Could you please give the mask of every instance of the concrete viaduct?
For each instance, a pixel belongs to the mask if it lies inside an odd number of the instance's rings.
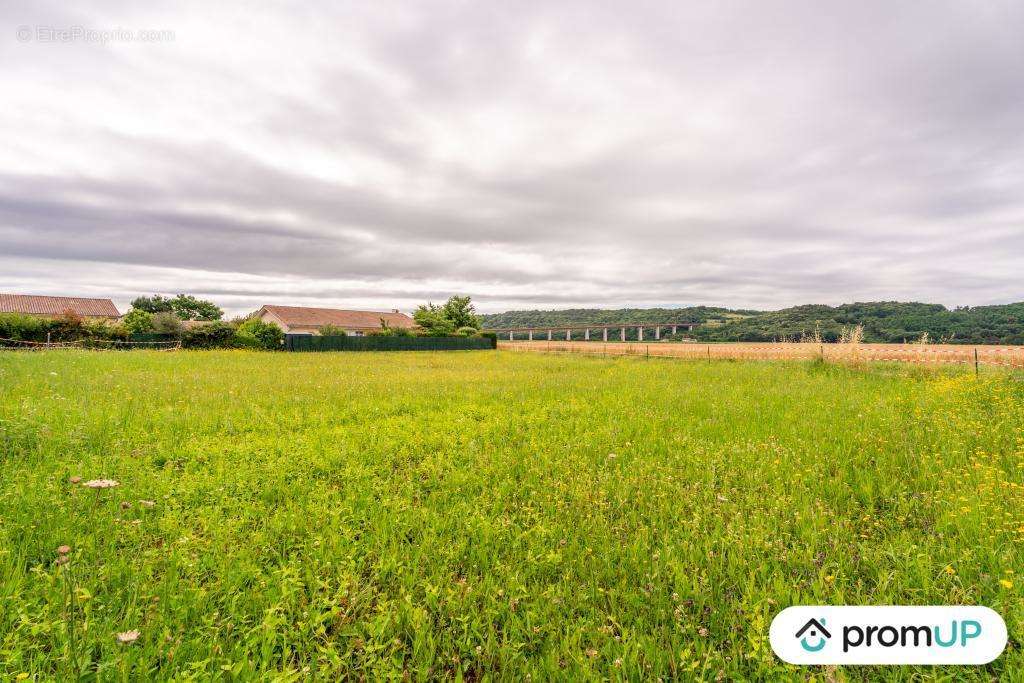
[[[499,328],[489,328],[484,331],[494,332],[501,336],[508,334],[508,341],[514,341],[516,334],[526,334],[529,341],[534,341],[534,333],[546,334],[546,339],[550,341],[556,331],[560,334],[565,330],[565,340],[571,340],[572,331],[584,330],[584,340],[589,341],[591,337],[591,330],[601,330],[603,341],[608,342],[609,330],[619,329],[620,341],[626,341],[626,332],[630,329],[636,329],[638,341],[643,341],[645,329],[653,329],[653,338],[659,341],[663,329],[671,330],[671,334],[676,334],[679,328],[684,328],[691,332],[699,323],[693,322],[675,323],[640,323],[618,324],[570,325],[534,327]]]

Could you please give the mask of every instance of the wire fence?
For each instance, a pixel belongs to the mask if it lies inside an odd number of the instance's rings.
[[[40,351],[59,349],[118,350],[177,350],[181,348],[181,340],[145,341],[86,339],[59,341],[41,342],[4,338],[0,338],[0,349],[11,350]]]
[[[663,357],[698,360],[819,360],[841,362],[896,362],[929,365],[956,364],[974,366],[984,365],[1011,368],[1024,368],[1024,346],[946,345],[899,344],[735,343],[702,344],[665,342],[648,344],[642,343],[538,341],[498,341],[499,350],[579,353],[593,355]]]

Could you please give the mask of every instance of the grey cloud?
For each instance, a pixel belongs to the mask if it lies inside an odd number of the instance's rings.
[[[10,262],[61,262],[69,293],[95,287],[93,264],[103,264],[112,288],[152,289],[139,276],[163,282],[171,271],[194,272],[179,289],[200,286],[242,308],[276,292],[262,277],[303,286],[289,295],[303,300],[416,301],[464,290],[492,311],[520,303],[541,306],[666,303],[774,307],[803,302],[906,298],[970,305],[1024,297],[1012,274],[1024,267],[1024,56],[1024,8],[1015,3],[647,2],[453,3],[305,7],[293,14],[262,7],[241,32],[222,31],[225,52],[188,42],[191,24],[172,7],[107,4],[2,9],[5,23],[113,23],[129,18],[138,26],[173,26],[181,39],[172,46],[18,45],[10,35],[1,45],[10,104],[0,123],[0,253]],[[274,81],[259,70],[261,42],[287,56],[281,67],[296,82]],[[0,285],[26,291],[49,285],[34,267],[0,274]],[[133,101],[123,93],[134,86],[171,95],[165,101]],[[166,116],[169,127],[153,131],[146,119]]]

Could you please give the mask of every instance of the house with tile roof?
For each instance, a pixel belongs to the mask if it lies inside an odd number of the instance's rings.
[[[116,320],[120,314],[111,300],[95,298],[9,294],[0,293],[0,313],[15,313],[41,317],[56,318],[69,312],[86,319],[103,320]]]
[[[389,327],[410,329],[417,326],[411,317],[394,309],[390,312],[368,311],[272,305],[264,305],[255,313],[262,321],[276,324],[288,334],[318,334],[319,328],[328,325],[344,329],[351,336],[362,336],[372,331],[381,329],[383,320]]]

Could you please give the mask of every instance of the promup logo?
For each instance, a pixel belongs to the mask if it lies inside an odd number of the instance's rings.
[[[796,634],[796,637],[800,639],[801,646],[808,652],[817,652],[823,649],[827,643],[827,639],[831,638],[831,634],[826,629],[824,625],[825,619],[820,620],[811,618]],[[812,645],[808,643],[808,637],[812,639],[818,638],[816,644]]]
[[[874,607],[811,606],[786,608],[772,621],[769,636],[773,650],[784,661],[794,664],[985,664],[999,656],[1007,641],[1006,627],[1001,617],[991,609],[976,606]]]

